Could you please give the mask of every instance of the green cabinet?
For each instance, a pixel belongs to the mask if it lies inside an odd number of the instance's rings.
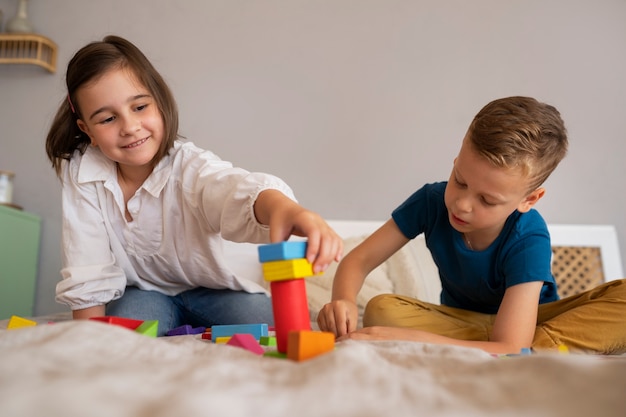
[[[38,260],[40,236],[40,217],[6,206],[0,205],[0,320],[8,318],[13,315],[24,317],[32,316],[35,298],[35,290],[38,268]]]

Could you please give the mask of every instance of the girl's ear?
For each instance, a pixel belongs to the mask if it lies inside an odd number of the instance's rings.
[[[517,209],[519,212],[524,213],[529,211],[545,194],[545,189],[541,187],[533,191],[524,198],[520,203]]]
[[[80,130],[84,133],[90,138],[91,144],[93,146],[97,146],[97,144],[94,140],[90,133],[89,129],[86,123],[85,123],[80,119],[79,118],[76,122]]]

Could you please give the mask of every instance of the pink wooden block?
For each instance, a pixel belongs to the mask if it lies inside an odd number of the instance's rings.
[[[226,344],[232,346],[236,346],[250,351],[261,356],[264,352],[264,350],[252,334],[234,334]]]

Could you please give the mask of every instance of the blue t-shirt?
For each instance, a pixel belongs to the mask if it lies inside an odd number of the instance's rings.
[[[446,182],[425,185],[392,212],[392,217],[403,234],[410,240],[424,232],[426,243],[438,268],[442,286],[441,303],[448,306],[489,314],[497,313],[505,291],[508,287],[525,282],[544,281],[539,304],[558,300],[556,283],[551,271],[551,246],[549,233],[545,222],[539,213],[533,209],[525,213],[515,211],[508,217],[502,230],[494,242],[483,251],[474,251],[467,248],[460,233],[451,226],[444,200]]]

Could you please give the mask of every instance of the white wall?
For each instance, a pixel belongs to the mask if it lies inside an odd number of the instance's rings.
[[[0,64],[0,168],[16,172],[14,202],[43,218],[37,314],[65,309],[53,300],[60,267],[60,187],[44,153],[44,140],[53,114],[65,94],[63,79],[67,62],[78,48],[109,33],[125,36],[140,46],[171,84],[181,111],[181,134],[245,168],[278,174],[291,184],[302,203],[329,218],[383,219],[415,189],[425,182],[446,179],[470,118],[489,100],[509,95],[530,95],[559,107],[570,133],[571,153],[547,182],[548,194],[537,207],[551,223],[616,224],[626,261],[626,201],[623,183],[626,176],[626,23],[626,2],[620,0],[441,1],[437,0],[184,0],[113,0],[97,2],[74,0],[29,0],[29,16],[38,31],[59,44],[59,68],[54,76],[37,67]],[[17,0],[0,0],[6,19],[15,14]]]

